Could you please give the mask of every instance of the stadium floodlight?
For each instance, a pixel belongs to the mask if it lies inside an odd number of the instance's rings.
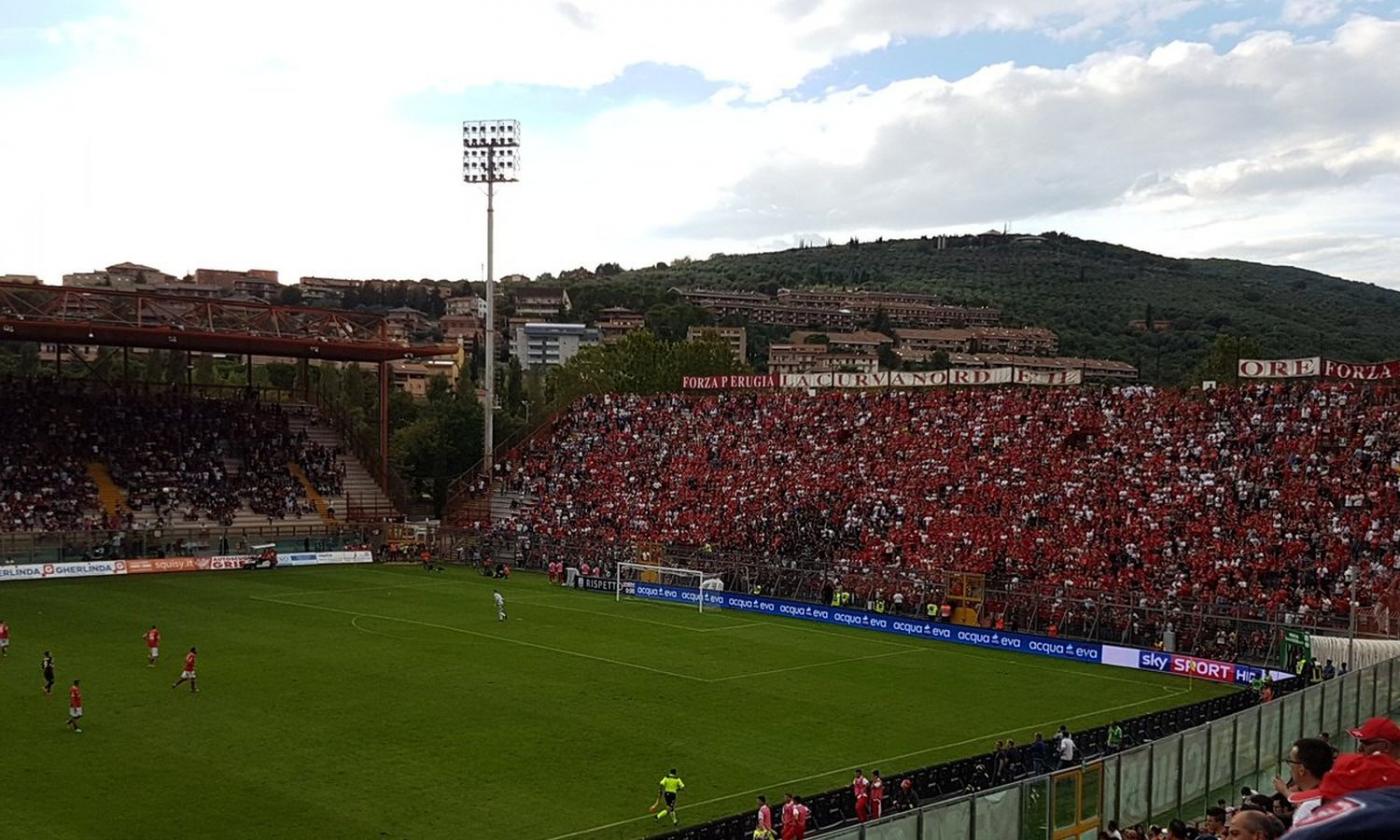
[[[722,608],[722,599],[719,594],[723,589],[722,579],[717,575],[711,575],[698,570],[677,567],[627,562],[619,562],[615,569],[615,597],[619,602],[625,594],[633,594],[624,591],[630,583],[635,593],[635,584],[655,584],[676,589],[676,598],[659,597],[660,600],[679,600],[684,603],[694,602],[700,612],[704,613],[706,600],[709,600],[711,609]]]
[[[484,393],[483,470],[489,484],[493,469],[494,415],[495,404],[494,359],[495,350],[494,315],[494,188],[496,184],[518,181],[519,164],[520,127],[517,120],[499,119],[463,122],[463,178],[466,183],[487,185],[487,251],[485,289],[486,303]]]

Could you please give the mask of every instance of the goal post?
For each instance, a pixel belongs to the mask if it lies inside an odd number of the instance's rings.
[[[620,602],[627,592],[628,584],[651,583],[695,592],[694,604],[701,613],[706,607],[704,593],[708,591],[723,591],[723,584],[720,577],[692,569],[641,563],[621,562],[615,566],[615,599]],[[712,600],[709,608],[714,609],[720,605]]]

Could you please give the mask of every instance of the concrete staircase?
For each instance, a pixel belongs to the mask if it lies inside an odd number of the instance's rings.
[[[521,492],[498,491],[491,496],[491,519],[493,523],[503,523],[510,522],[523,512],[533,509],[536,505],[536,499],[531,495]]]
[[[126,492],[114,482],[106,463],[94,461],[87,464],[87,472],[97,489],[98,499],[104,515],[110,519],[124,515],[128,508]]]
[[[286,465],[289,471],[298,482],[324,524],[330,525],[337,522],[331,513],[329,504],[319,492],[301,467],[294,462],[290,462]]]
[[[370,472],[348,448],[334,429],[327,424],[294,417],[290,420],[292,431],[305,430],[309,439],[324,447],[342,450],[339,460],[346,467],[343,485],[344,495],[324,499],[335,520],[346,520],[352,505],[358,509],[369,509],[387,515],[394,511],[394,507]]]

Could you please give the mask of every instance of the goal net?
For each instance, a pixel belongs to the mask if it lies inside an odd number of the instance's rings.
[[[720,577],[692,569],[640,563],[622,562],[616,565],[616,599],[620,601],[625,597],[647,600],[669,601],[695,607],[702,612],[706,609],[719,609],[722,603],[714,594],[723,591],[723,584]]]

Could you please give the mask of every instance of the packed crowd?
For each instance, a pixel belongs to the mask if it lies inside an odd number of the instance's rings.
[[[0,531],[46,531],[133,527],[138,521],[162,525],[199,522],[228,524],[241,507],[275,520],[314,512],[301,483],[289,472],[289,464],[298,464],[321,495],[341,495],[344,470],[335,453],[308,439],[305,431],[293,431],[287,409],[252,399],[203,401],[175,392],[147,394],[41,380],[0,382],[0,427],[8,431],[0,437]],[[114,483],[125,491],[127,509],[116,522],[104,517],[88,465],[104,464]]]
[[[900,392],[615,396],[584,400],[558,422],[551,437],[533,443],[509,469],[509,481],[539,498],[515,527],[534,537],[627,546],[651,542],[715,552],[736,551],[783,570],[820,558],[858,599],[923,603],[949,570],[984,573],[992,590],[1037,593],[1038,615],[999,615],[1007,623],[1085,622],[1104,593],[1135,599],[1143,613],[1118,612],[1114,629],[1129,641],[1162,633],[1174,619],[1189,626],[1191,609],[1219,607],[1245,618],[1271,616],[1301,622],[1347,614],[1352,573],[1362,603],[1391,597],[1400,553],[1400,395],[1393,388],[1306,383],[1188,392],[1137,386],[1108,389],[1025,389]],[[1251,644],[1247,631],[1194,640],[1226,651]]]

